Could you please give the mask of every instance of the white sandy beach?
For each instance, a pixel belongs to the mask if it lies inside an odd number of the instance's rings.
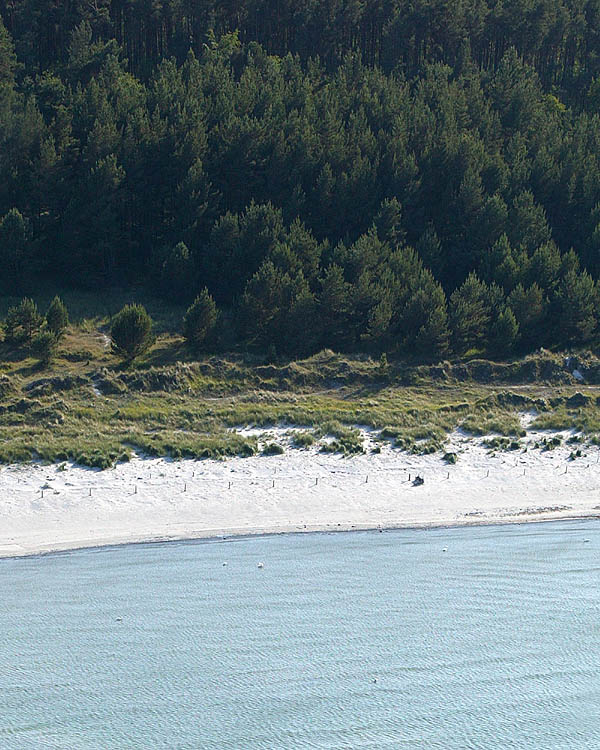
[[[481,445],[481,440],[454,433],[445,448],[458,454],[457,465],[445,465],[440,454],[414,457],[385,444],[379,454],[370,452],[370,435],[365,431],[366,454],[350,458],[320,453],[316,448],[304,450],[287,448],[284,455],[231,459],[226,461],[145,459],[140,457],[103,472],[74,466],[12,465],[0,469],[0,556],[14,556],[109,544],[265,533],[495,523],[600,516],[600,448],[582,448],[583,456],[569,462],[569,454],[580,446],[564,444],[547,452],[532,447],[542,435],[530,432],[525,441],[528,451],[493,452]],[[287,429],[270,430],[264,438],[290,442]],[[412,481],[417,473],[425,478],[423,486],[413,486]]]

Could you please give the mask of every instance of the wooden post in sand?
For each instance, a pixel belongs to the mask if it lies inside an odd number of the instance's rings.
[[[44,491],[45,490],[41,489],[41,498],[45,497],[44,496]]]
[[[184,483],[184,487],[183,492],[186,492],[187,490],[187,483]]]
[[[231,489],[231,481],[229,481],[228,485],[228,489]]]
[[[316,477],[315,482],[315,486],[319,485],[318,484],[318,477]]]
[[[92,494],[92,489],[90,486],[89,491],[89,495],[91,498]]]
[[[273,478],[272,483],[272,488],[276,487],[275,486],[275,481]]]
[[[135,485],[134,488],[134,494],[137,494],[137,485]]]
[[[370,476],[366,475],[365,483],[368,483],[369,477]]]

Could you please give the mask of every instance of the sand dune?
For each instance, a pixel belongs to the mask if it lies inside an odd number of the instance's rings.
[[[476,439],[454,433],[445,448],[458,454],[456,465],[445,465],[440,454],[414,457],[384,444],[381,453],[372,453],[369,433],[365,431],[367,454],[349,458],[319,453],[316,448],[301,450],[289,448],[281,456],[258,456],[224,461],[147,459],[140,457],[105,472],[73,466],[11,465],[0,470],[0,557],[119,543],[245,534],[528,521],[600,515],[600,448],[582,448],[583,456],[569,462],[570,452],[579,446],[562,445],[549,452],[532,447],[541,434],[527,433],[527,451],[490,452]],[[268,435],[285,442],[286,429],[270,430]],[[412,484],[417,473],[426,480],[420,487]]]

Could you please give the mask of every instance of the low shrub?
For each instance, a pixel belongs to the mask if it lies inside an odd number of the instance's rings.
[[[542,451],[550,451],[554,449],[562,444],[562,440],[559,436],[555,436],[548,440],[545,437],[542,441]]]
[[[263,449],[263,455],[280,455],[284,453],[284,448],[280,444],[276,443],[270,443],[265,445]]]

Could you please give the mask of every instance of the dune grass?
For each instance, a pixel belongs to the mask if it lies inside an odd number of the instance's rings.
[[[475,436],[480,436],[488,434],[495,434],[507,437],[509,436],[522,437],[526,434],[517,415],[509,413],[499,413],[491,414],[485,413],[483,414],[470,414],[461,422],[461,427],[465,432]]]
[[[72,461],[101,468],[126,460],[136,451],[154,456],[222,458],[235,455],[250,456],[258,451],[257,439],[241,436],[235,429],[244,426],[297,426],[303,428],[289,437],[293,448],[306,448],[317,443],[320,449],[351,455],[365,450],[359,427],[369,428],[377,451],[385,443],[414,454],[441,451],[448,434],[458,428],[472,436],[497,436],[497,449],[507,449],[524,434],[519,413],[535,409],[537,416],[532,427],[543,430],[575,429],[592,441],[600,438],[600,411],[596,404],[596,386],[586,387],[590,395],[571,399],[578,386],[476,382],[462,364],[454,369],[466,373],[461,381],[447,376],[453,365],[445,362],[431,368],[391,361],[383,372],[377,356],[350,356],[325,350],[300,361],[266,362],[264,357],[237,352],[227,355],[197,357],[187,349],[179,332],[183,308],[113,290],[100,298],[96,293],[63,293],[72,321],[53,361],[43,369],[26,348],[13,349],[0,342],[0,462],[45,461]],[[112,354],[107,336],[111,317],[125,302],[143,301],[154,319],[157,341],[148,352],[127,368]],[[53,288],[33,295],[43,312],[57,291]],[[493,364],[479,361],[470,364],[472,371],[488,373]],[[17,298],[0,298],[0,316]],[[550,354],[556,366],[561,357]],[[584,402],[572,409],[568,404]]]
[[[299,448],[306,448],[310,447],[314,444],[316,439],[313,433],[307,432],[297,432],[293,437],[292,443],[294,447]]]
[[[485,409],[478,405],[483,387],[438,386],[430,384],[405,388],[386,387],[376,390],[347,387],[315,392],[309,389],[303,392],[262,390],[253,383],[247,389],[233,395],[223,386],[224,395],[216,397],[191,388],[173,392],[125,391],[103,395],[94,392],[91,380],[59,392],[25,391],[28,378],[13,377],[6,395],[0,401],[0,461],[5,463],[40,459],[48,461],[74,460],[85,465],[104,467],[127,458],[135,451],[154,456],[221,458],[236,455],[254,455],[258,449],[256,440],[241,436],[235,429],[244,426],[296,425],[304,429],[290,438],[294,447],[307,447],[317,442],[321,449],[350,455],[364,451],[363,439],[357,426],[370,427],[373,439],[388,442],[399,449],[415,453],[427,453],[441,450],[449,432],[459,427],[466,433],[476,436],[495,435],[504,439],[493,447],[503,450],[524,434],[517,411],[512,407]],[[537,429],[559,430],[572,428],[592,436],[600,433],[600,415],[595,406],[569,410],[560,406],[541,413],[532,425]],[[466,394],[470,410],[453,411],[446,408],[451,395],[464,404]]]

